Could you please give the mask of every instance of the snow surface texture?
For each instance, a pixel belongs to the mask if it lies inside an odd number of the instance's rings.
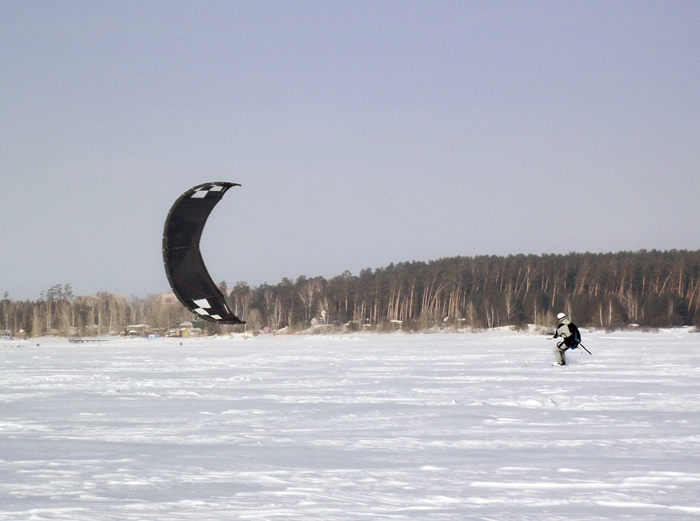
[[[584,342],[594,355],[568,351],[568,367],[552,367],[554,343],[542,336],[519,333],[312,336],[200,339],[113,340],[100,344],[72,344],[56,338],[21,342],[0,341],[0,520],[360,520],[371,519],[590,520],[595,519],[636,520],[700,519],[700,334],[669,330],[658,333],[584,333]]]

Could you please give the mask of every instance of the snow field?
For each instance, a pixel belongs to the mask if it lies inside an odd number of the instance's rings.
[[[0,343],[0,520],[285,520],[444,519],[523,520],[632,519],[637,520],[700,519],[700,335],[682,330],[666,330],[659,333],[584,333],[584,343],[594,354],[569,350],[566,367],[551,367],[553,342],[542,336],[500,331],[475,334],[414,334],[133,340],[116,339],[100,344],[69,344],[64,338]]]

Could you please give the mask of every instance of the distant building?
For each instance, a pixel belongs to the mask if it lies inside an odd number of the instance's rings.
[[[168,330],[166,336],[171,337],[195,337],[202,336],[203,331],[200,327],[195,327],[193,323],[189,321],[185,321],[180,324],[177,328],[172,328]]]
[[[175,303],[179,302],[178,299],[175,294],[171,292],[172,293],[157,294],[153,296],[154,301],[160,303]]]
[[[126,326],[126,327],[122,333],[122,335],[126,336],[137,337],[141,337],[146,336],[151,333],[152,328],[146,324],[136,324],[134,325],[130,325]]]

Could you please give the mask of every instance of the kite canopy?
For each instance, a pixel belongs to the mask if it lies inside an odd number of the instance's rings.
[[[163,256],[166,275],[173,291],[181,303],[202,319],[219,324],[240,324],[244,323],[230,311],[224,296],[213,281],[206,268],[199,249],[199,243],[205,223],[211,212],[229,188],[240,185],[236,183],[214,182],[195,186],[183,194],[173,205],[166,219],[163,236]]]

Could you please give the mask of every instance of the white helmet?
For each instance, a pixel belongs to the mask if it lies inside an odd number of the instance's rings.
[[[566,316],[566,314],[564,313],[560,313],[557,315],[557,319],[560,320],[564,319]]]

